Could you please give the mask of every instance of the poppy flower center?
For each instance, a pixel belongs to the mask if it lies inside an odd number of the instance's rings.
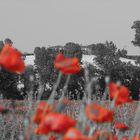
[[[95,108],[91,108],[91,112],[96,116],[100,115],[99,114],[99,109]]]
[[[70,61],[65,61],[67,60],[63,61],[58,62],[65,67],[69,66],[73,63]]]

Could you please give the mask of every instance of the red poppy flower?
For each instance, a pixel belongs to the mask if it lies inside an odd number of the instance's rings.
[[[39,129],[37,128],[34,129],[34,134],[38,134],[37,135],[39,134]]]
[[[115,123],[114,126],[114,128],[119,129],[128,129],[128,126],[126,124],[122,123]]]
[[[40,102],[37,107],[36,111],[34,115],[34,122],[38,124],[40,123],[43,117],[44,116],[52,111],[52,108],[48,103],[44,101],[40,101]]]
[[[89,116],[87,117],[93,121],[100,123],[107,122],[112,122],[113,120],[113,118],[114,112],[108,109],[109,108],[101,107],[100,105],[94,104],[88,104],[86,107],[86,115]]]
[[[128,136],[125,136],[121,139],[124,140],[129,140]]]
[[[75,126],[76,124],[76,120],[75,120],[67,115],[66,114],[54,113],[49,113],[49,114],[44,117],[46,118],[43,118],[39,126],[38,131],[39,134],[47,134],[51,131],[58,133],[64,133],[71,127]]]
[[[65,134],[62,140],[93,140],[93,139],[88,137],[84,135],[83,134],[81,131],[76,128],[70,128]]]
[[[138,135],[134,135],[132,138],[132,140],[140,140],[140,136]]]
[[[8,109],[7,109],[2,106],[0,106],[0,113],[2,113],[3,114],[8,112]]]
[[[111,82],[109,85],[109,93],[110,99],[115,99],[115,105],[120,105],[124,103],[130,102],[133,100],[129,98],[129,91],[127,87],[121,85],[119,86],[115,83]]]
[[[24,61],[22,59],[22,55],[19,51],[14,48],[9,44],[5,44],[1,52],[0,53],[0,65],[7,70],[11,72],[20,73],[22,73],[24,71],[25,67]]]
[[[97,140],[102,138],[103,139],[104,138],[105,140],[105,136],[107,140],[118,140],[118,137],[117,136],[112,134],[112,133],[107,132],[104,130],[96,130],[93,135],[93,139],[91,140]]]
[[[69,58],[65,58],[63,54],[62,53],[58,53],[54,62],[54,66],[64,74],[71,74],[79,72],[81,68],[79,63],[79,59],[77,57]]]
[[[60,52],[59,52],[56,57],[55,60],[55,62],[59,62],[64,60],[65,59],[64,55]]]
[[[68,98],[64,97],[63,102],[65,104],[71,103],[70,102],[70,100]]]
[[[49,140],[56,140],[56,139],[54,135],[50,135]]]
[[[86,125],[85,128],[88,133],[90,130],[90,126],[88,125]]]
[[[129,103],[133,101],[133,99],[129,98],[127,99],[127,103]]]

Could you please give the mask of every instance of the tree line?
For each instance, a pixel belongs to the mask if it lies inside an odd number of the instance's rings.
[[[53,86],[58,76],[58,71],[54,67],[53,63],[56,55],[59,51],[63,52],[66,57],[71,57],[75,56],[78,57],[81,63],[82,55],[83,54],[82,47],[84,46],[71,42],[70,42],[62,46],[57,46],[48,48],[42,47],[37,47],[34,49],[35,61],[35,66],[27,66],[25,72],[21,75],[13,74],[1,69],[0,74],[0,92],[3,96],[5,98],[22,99],[26,97],[29,93],[32,87],[35,97],[38,93],[37,91],[39,84],[43,84],[44,91],[42,99],[47,99],[50,94],[52,90],[52,86]],[[113,42],[108,42],[93,44],[85,47],[90,48],[91,53],[96,55],[96,63],[100,68],[100,69],[93,64],[87,64],[86,66],[89,72],[89,80],[93,77],[97,77],[96,84],[92,84],[93,92],[93,96],[97,96],[98,98],[102,97],[105,89],[105,77],[110,76],[110,81],[121,81],[121,83],[128,87],[131,92],[132,97],[137,100],[139,98],[140,88],[140,75],[139,77],[140,70],[139,66],[134,66],[129,63],[125,63],[120,61],[120,57],[128,57],[126,49],[118,50],[116,46]],[[84,67],[82,67],[82,70],[77,74],[72,75],[66,94],[70,99],[77,99],[82,98],[83,94],[84,94],[85,84],[86,83]],[[132,43],[136,46],[140,47],[140,21],[135,21],[131,29],[135,29],[135,37]],[[61,95],[62,86],[64,86],[66,79],[66,75],[63,75],[61,83],[58,89],[57,88],[56,99]],[[25,85],[19,90],[18,87],[19,81]],[[2,49],[4,43],[2,40],[0,43],[0,49]],[[137,59],[137,63],[140,64],[140,57],[134,57]],[[9,38],[4,41],[10,41],[12,42]],[[31,77],[34,79],[31,82]]]

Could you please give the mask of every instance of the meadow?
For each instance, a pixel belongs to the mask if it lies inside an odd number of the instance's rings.
[[[27,100],[22,101],[16,100],[13,101],[9,100],[0,100],[0,103],[10,110],[7,114],[1,115],[0,116],[0,139],[3,140],[7,140],[12,139],[10,140],[15,140],[19,139],[20,140],[24,139],[23,134],[24,136],[24,131],[25,127],[28,127],[28,117],[30,110],[29,112],[29,107],[27,104]],[[139,102],[135,101],[132,103],[124,104],[124,105],[120,107],[114,112],[116,112],[115,121],[112,123],[118,122],[122,122],[128,125],[129,127],[129,129],[125,130],[124,134],[125,136],[129,136],[131,132],[137,125],[137,119],[135,117],[136,112],[138,108]],[[65,113],[74,118],[77,120],[80,113],[80,109],[82,104],[82,101],[72,101],[69,100],[65,101],[64,100],[63,105],[66,107],[61,111],[64,113]],[[99,101],[96,100],[91,102],[94,103],[100,104],[107,107],[109,103],[108,101]],[[37,140],[42,138],[34,134],[33,139]],[[34,107],[34,103],[37,101],[33,101],[33,105]],[[58,104],[56,100],[54,104]],[[102,129],[105,129],[105,126],[103,126]],[[114,128],[112,128],[112,133],[114,130]]]
[[[102,75],[94,76],[90,76],[96,73],[91,73],[88,64],[86,64],[82,68],[79,57],[74,56],[72,57],[66,56],[61,52],[57,52],[51,61],[47,61],[48,56],[52,50],[41,49],[37,48],[36,54],[39,54],[37,58],[38,59],[37,63],[39,67],[38,72],[43,80],[39,80],[36,90],[34,90],[34,83],[36,83],[33,71],[25,71],[28,72],[26,76],[27,80],[26,84],[27,88],[26,95],[22,100],[6,99],[1,96],[0,105],[0,140],[71,140],[140,140],[140,103],[132,98],[131,92],[127,86],[123,85],[122,81],[117,80],[115,83],[110,76],[104,76],[103,80],[105,87],[103,93],[100,94],[98,79]],[[19,74],[23,73],[25,69],[27,70],[21,53],[17,50],[9,43],[5,43],[0,54],[0,64],[2,68],[10,72]],[[48,98],[42,99],[45,89],[44,83],[43,79],[47,80],[46,76],[48,77],[50,82],[54,78],[55,82],[53,82]],[[79,92],[75,92],[77,96],[70,98],[74,91],[73,88],[77,88],[74,84],[79,84],[78,80],[80,81],[84,78],[84,83],[83,88],[79,85]],[[116,61],[120,66],[124,66],[116,56]],[[71,85],[73,76],[76,76],[75,73],[80,77],[75,77],[73,86]],[[75,48],[75,44],[69,43],[67,47],[70,51],[69,45]],[[83,71],[83,77],[77,74]],[[46,60],[48,70],[46,75]],[[98,60],[102,60],[101,56],[96,59]],[[128,64],[129,67],[133,68],[132,65]],[[34,91],[38,92],[34,96]],[[106,70],[110,71],[107,66]],[[54,75],[50,75],[52,71]],[[82,92],[83,96],[79,96]],[[40,53],[45,54],[40,56]],[[127,82],[131,83],[128,79]],[[111,58],[113,58],[113,54]],[[108,59],[108,57],[104,57]]]

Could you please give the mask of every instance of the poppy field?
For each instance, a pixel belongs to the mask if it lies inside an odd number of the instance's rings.
[[[35,101],[32,95],[22,101],[8,100],[0,99],[0,140],[7,140],[49,140],[139,140],[140,136],[139,131],[140,133],[140,106],[139,102],[134,101],[131,97],[128,88],[122,85],[120,81],[116,82],[112,82],[108,76],[105,80],[106,87],[104,95],[108,97],[106,100],[104,99],[97,100],[91,97],[92,89],[91,84],[96,79],[89,80],[88,75],[88,70],[85,66],[85,80],[86,78],[85,90],[83,98],[79,100],[69,100],[65,95],[73,74],[80,72],[81,68],[81,65],[77,57],[65,57],[62,52],[58,52],[56,56],[54,62],[54,68],[60,72],[57,79],[53,86],[52,92],[47,100],[41,100],[43,89],[42,84],[39,85],[38,92],[39,93]],[[0,66],[4,69],[13,73],[21,74],[24,70],[26,66],[22,57],[22,53],[15,49],[12,44],[6,43],[0,53]],[[61,81],[62,75],[66,75],[67,77],[64,86],[61,91],[62,92],[61,97],[57,100],[53,99],[55,98],[56,91]]]
[[[0,115],[0,121],[1,125],[0,129],[1,139],[5,139],[4,140],[12,138],[15,139],[22,139],[23,137],[24,128],[27,127],[28,123],[27,119],[28,119],[26,114],[28,114],[28,108],[26,105],[27,101],[17,101],[19,100],[14,101],[15,106],[13,107],[15,108],[11,108],[12,104],[13,104],[12,101],[8,100],[1,100],[0,103],[4,105],[7,108],[11,110],[8,114],[8,111],[6,114]],[[134,129],[137,124],[137,123],[136,119],[134,119],[136,111],[137,111],[138,103],[138,102],[134,101],[136,102],[125,104],[124,105],[119,107],[116,111],[115,122],[122,122],[126,124],[126,125],[130,128],[123,131],[124,135],[126,136],[130,135],[131,131]],[[81,101],[64,101],[63,103],[65,107],[62,111],[64,113],[70,116],[76,120],[78,120],[78,115],[79,117],[80,110],[82,103]],[[106,107],[108,106],[108,102],[102,102],[95,100],[97,101],[92,101],[95,103],[101,104],[101,105]],[[34,134],[34,136],[31,136],[35,139],[40,139],[41,136],[39,135]],[[105,130],[107,124],[103,123],[105,124],[102,124],[102,129]],[[14,122],[13,119],[13,114],[10,112],[14,109],[15,113],[14,118]],[[110,132],[114,134],[115,132],[115,130],[113,126]],[[87,125],[86,127],[88,129],[89,129]],[[119,125],[118,127],[120,127]]]

